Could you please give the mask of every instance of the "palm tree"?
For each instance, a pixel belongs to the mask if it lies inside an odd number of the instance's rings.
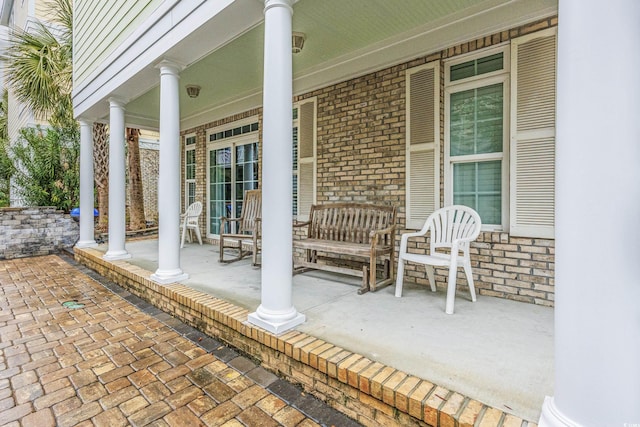
[[[146,224],[143,199],[144,200],[140,161],[139,141],[140,129],[126,128],[126,137],[128,149],[129,181],[129,198],[130,202],[129,217],[129,228],[133,230],[146,229]]]
[[[9,47],[3,58],[9,71],[7,81],[17,100],[27,106],[39,117],[47,117],[52,125],[57,126],[70,125],[73,121],[73,113],[71,97],[72,83],[72,9],[71,0],[53,0],[48,5],[50,14],[53,18],[50,27],[38,21],[31,30],[14,29],[11,34]]]
[[[9,72],[7,81],[12,88],[17,100],[24,104],[40,117],[47,117],[53,126],[68,127],[76,127],[72,105],[72,43],[73,17],[72,0],[53,0],[48,4],[49,16],[53,17],[50,27],[38,21],[32,31],[17,30],[13,32],[9,48],[4,58]],[[108,218],[108,147],[107,128],[104,124],[96,123],[93,130],[94,140],[94,178],[98,196],[98,209],[100,214],[98,229],[106,229]],[[142,227],[139,227],[140,219],[132,228],[144,228],[144,216],[143,197],[133,194],[130,198],[133,210],[142,216]],[[130,176],[141,177],[139,155],[135,161],[130,163]],[[137,184],[134,191],[138,190]]]

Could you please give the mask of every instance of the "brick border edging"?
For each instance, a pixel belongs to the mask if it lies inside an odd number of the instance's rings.
[[[103,261],[101,252],[90,248],[74,248],[75,260],[124,287],[131,293],[148,301],[153,305],[214,338],[218,338],[261,361],[263,366],[292,382],[301,384],[304,389],[346,415],[368,426],[388,425],[392,423],[453,427],[516,427],[538,427],[535,423],[527,421],[427,381],[382,364],[302,332],[290,331],[278,336],[246,322],[248,310],[180,284],[159,285],[149,279],[151,272],[123,261]]]

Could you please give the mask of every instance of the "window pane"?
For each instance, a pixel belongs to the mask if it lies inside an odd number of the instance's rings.
[[[450,94],[450,156],[501,152],[503,141],[503,83],[493,85]]]
[[[210,182],[209,186],[210,204],[210,232],[213,234],[219,234],[220,230],[220,225],[219,216],[230,216],[231,196],[231,149],[228,147],[216,150],[211,150],[209,154],[210,168]]]
[[[185,169],[186,179],[195,179],[195,150],[187,150],[186,153],[186,164]]]
[[[450,80],[453,81],[484,74],[503,69],[503,53],[499,53],[487,57],[476,59],[459,64],[450,66]]]
[[[462,164],[456,164],[454,167],[454,194],[460,194],[473,193],[475,192],[476,170],[476,163],[464,163]]]
[[[503,53],[499,53],[483,58],[479,58],[476,62],[476,75],[479,75],[503,69]]]
[[[188,194],[187,199],[188,197],[188,203],[186,204],[190,205],[195,202],[195,192],[196,186],[195,182],[188,182],[187,187],[188,185]]]
[[[501,224],[501,213],[502,201],[501,194],[502,190],[501,161],[494,161],[467,163],[459,163],[453,165],[453,200],[454,204],[459,204],[471,207],[478,212],[482,220],[483,224],[488,224],[497,225]]]

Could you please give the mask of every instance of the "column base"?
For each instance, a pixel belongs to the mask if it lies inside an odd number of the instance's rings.
[[[163,285],[182,281],[188,279],[189,275],[185,273],[180,269],[175,270],[165,271],[158,270],[150,276],[150,280]]]
[[[107,251],[103,257],[104,260],[111,261],[126,259],[130,259],[132,255],[125,250],[121,250],[115,251],[116,250],[113,251]]]
[[[97,247],[98,245],[96,241],[94,240],[88,240],[84,241],[78,241],[75,245],[74,247],[81,248],[86,248]]]
[[[248,322],[252,324],[262,328],[272,333],[277,335],[287,331],[307,321],[305,315],[298,313],[292,318],[284,321],[280,321],[266,320],[260,317],[257,312],[253,312],[248,315]]]
[[[553,397],[546,396],[544,401],[540,418],[538,423],[539,427],[581,427],[581,425],[571,420],[562,414],[555,404]]]

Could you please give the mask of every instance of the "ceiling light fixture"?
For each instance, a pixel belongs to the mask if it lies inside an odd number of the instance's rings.
[[[199,95],[201,87],[197,85],[186,85],[186,89],[187,93],[190,98],[197,98]]]
[[[295,54],[301,52],[302,49],[306,38],[306,34],[299,32],[293,32],[292,35],[292,52]]]

